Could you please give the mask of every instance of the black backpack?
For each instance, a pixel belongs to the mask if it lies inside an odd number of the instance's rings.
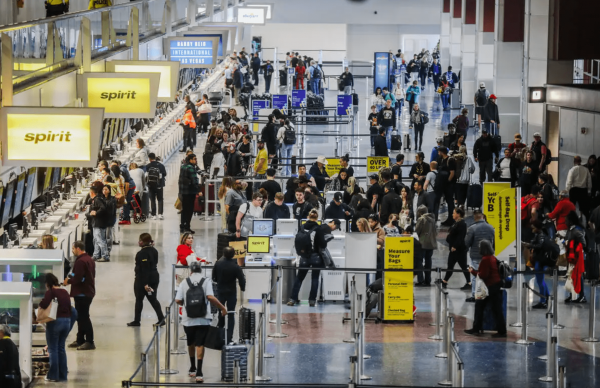
[[[296,134],[294,129],[289,126],[286,126],[285,129],[283,143],[286,145],[292,145],[296,144]]]
[[[505,261],[501,261],[497,259],[498,268],[500,279],[501,277],[502,288],[511,288],[512,286],[512,281],[513,271],[509,264]]]
[[[434,172],[436,176],[436,177],[434,185],[434,193],[437,195],[441,195],[447,182],[449,177],[449,173],[446,171],[436,171]]]
[[[306,257],[310,257],[314,250],[313,246],[314,242],[314,238],[316,231],[316,229],[311,230],[307,230],[301,227],[301,230],[296,234],[295,239],[294,245],[296,252],[299,256]]]
[[[185,307],[188,318],[205,318],[207,311],[207,303],[206,298],[203,287],[203,284],[206,278],[202,278],[198,285],[194,285],[188,277],[186,280],[189,287],[186,293],[185,298]]]
[[[555,267],[560,253],[560,248],[556,242],[552,239],[548,237],[544,239],[544,245],[543,243],[544,253],[544,257],[545,255],[543,266]]]
[[[161,176],[159,168],[152,166],[154,167],[149,167],[147,173],[147,180],[148,186],[153,187],[158,187],[160,182]]]
[[[478,92],[476,99],[477,106],[482,107],[487,103],[486,89],[480,89]]]
[[[312,78],[315,79],[320,79],[322,75],[321,76],[321,71],[318,65],[316,66],[314,66],[313,69]]]

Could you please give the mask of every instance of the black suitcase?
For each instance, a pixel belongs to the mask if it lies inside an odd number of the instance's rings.
[[[497,153],[501,153],[502,149],[501,135],[497,135],[492,137],[496,145],[496,150],[499,152]]]
[[[341,78],[337,78],[337,83],[338,89],[339,91],[343,91],[344,90],[344,86],[343,81]]]
[[[354,106],[358,106],[359,104],[359,98],[357,93],[353,92],[352,96],[353,98],[353,104]]]
[[[248,375],[247,366],[248,350],[245,345],[226,344],[221,351],[221,380],[226,381],[233,381],[235,360],[239,361],[240,373],[240,380],[246,380]],[[226,316],[225,323],[225,338],[227,335],[227,324],[228,320]],[[230,314],[235,312],[229,312]]]
[[[280,82],[280,86],[287,86],[287,74],[285,70],[280,70],[279,78]]]
[[[467,208],[473,208],[473,209],[482,207],[483,197],[483,190],[481,184],[472,184],[468,186],[467,197]]]
[[[596,280],[600,279],[600,256],[596,249],[591,252],[587,253],[585,263],[585,279],[590,280]]]
[[[252,340],[255,334],[256,322],[256,315],[254,310],[245,307],[241,307],[239,311],[239,335],[240,341],[248,340],[246,341]]]
[[[292,156],[291,161],[291,170],[292,174],[296,174],[297,166],[297,158],[296,156]]]
[[[403,141],[404,146],[404,150],[411,150],[411,143],[410,134],[406,133],[408,134],[404,134],[404,143]]]
[[[391,137],[391,150],[394,151],[400,151],[402,147],[402,145],[401,136],[397,134],[393,134],[398,132],[394,131],[393,130]]]
[[[90,256],[93,256],[94,251],[93,234],[92,230],[90,230],[84,233],[84,241],[85,249],[86,253]]]

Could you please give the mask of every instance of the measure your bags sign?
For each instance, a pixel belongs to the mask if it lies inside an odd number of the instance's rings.
[[[288,102],[288,96],[286,95],[272,95],[272,108],[275,109],[279,109],[283,114],[287,114]]]
[[[368,158],[367,156],[367,172],[368,174],[373,173],[377,173],[381,167],[389,167],[389,157],[373,157],[369,156]]]
[[[384,308],[384,321],[413,321],[413,282],[414,272],[384,272],[384,287],[383,291],[385,296],[383,310]],[[384,269],[413,269],[414,257],[414,241],[413,237],[385,237],[385,256]]]

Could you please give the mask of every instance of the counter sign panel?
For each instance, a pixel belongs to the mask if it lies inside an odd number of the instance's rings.
[[[219,43],[219,37],[170,37],[165,40],[165,54],[169,60],[178,61],[182,67],[212,68],[216,66]]]

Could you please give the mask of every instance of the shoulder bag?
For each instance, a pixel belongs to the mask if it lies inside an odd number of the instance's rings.
[[[53,298],[47,308],[44,309],[38,306],[37,317],[37,323],[46,323],[54,321],[57,319],[58,302],[56,298]]]

